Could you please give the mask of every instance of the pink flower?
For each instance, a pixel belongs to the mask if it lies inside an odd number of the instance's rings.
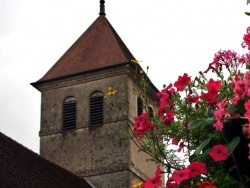
[[[171,124],[174,120],[174,115],[176,115],[172,112],[171,111],[167,112],[163,115],[161,117],[162,122],[166,125],[167,125]]]
[[[227,112],[225,108],[218,108],[218,109],[214,111],[214,117],[216,121],[221,121],[223,118],[226,112]]]
[[[245,102],[244,105],[246,111],[244,115],[245,117],[250,118],[250,100],[249,100]]]
[[[228,157],[228,148],[223,145],[219,144],[214,146],[213,146],[209,154],[215,162],[222,161],[222,160],[226,160]]]
[[[176,138],[172,138],[172,144],[174,145],[178,145],[178,141],[179,142]]]
[[[168,106],[172,105],[172,100],[171,102],[170,95],[168,93],[165,92],[161,93],[161,95],[159,109],[159,113],[160,115],[165,113],[166,111],[166,106]]]
[[[180,142],[178,150],[179,153],[184,147],[184,142]]]
[[[207,100],[209,100],[209,96],[208,93],[204,93],[202,90],[200,97],[200,99],[205,100],[209,101]]]
[[[151,178],[146,179],[146,183],[145,181],[141,186],[141,188],[156,188],[162,185],[161,176],[161,175],[163,172],[160,167],[160,164],[158,164],[157,167],[157,169],[155,173],[155,176]]]
[[[216,105],[218,108],[218,109],[214,111],[214,116],[216,121],[222,121],[223,118],[228,111],[226,108],[227,104],[228,103],[226,98],[225,97],[222,101],[217,103]]]
[[[223,127],[223,119],[224,117],[228,112],[227,108],[226,110],[227,103],[228,103],[226,98],[225,97],[222,101],[217,103],[216,105],[218,108],[218,109],[214,111],[214,115],[216,122],[213,126],[214,126],[216,130],[222,131]]]
[[[229,101],[233,103],[231,104],[237,105],[238,101],[240,100],[240,96],[238,95],[236,95]]]
[[[161,165],[159,164],[158,163],[157,168],[155,174],[155,176],[162,176],[160,175],[164,172],[161,170]]]
[[[186,168],[178,171],[175,171],[172,175],[172,179],[177,183],[181,183],[183,181],[187,179],[189,179],[190,175],[189,177],[190,170]]]
[[[250,62],[250,54],[244,54],[239,57],[237,57],[237,59],[239,62],[239,63],[243,65],[244,64]]]
[[[185,72],[183,76],[179,76],[178,80],[174,83],[174,85],[177,89],[177,91],[183,91],[187,85],[191,82],[191,80],[190,76],[188,76],[187,72],[186,74]]]
[[[161,93],[168,93],[171,95],[177,94],[176,93],[175,89],[174,89],[172,84],[169,84],[168,86],[161,90]]]
[[[237,95],[241,98],[242,98],[244,97],[246,92],[245,91],[245,82],[242,80],[235,80],[237,81],[233,82],[234,89],[233,90],[235,95]]]
[[[207,102],[209,106],[213,106],[215,103],[217,99],[219,90],[221,85],[221,81],[220,80],[216,81],[214,81],[211,77],[210,79],[206,85],[208,91],[207,93],[201,92],[201,94],[200,98],[203,100],[207,100]]]
[[[145,112],[146,113],[142,113],[141,115],[134,118],[135,122],[133,126],[134,128],[134,130],[137,135],[137,136],[142,138],[144,137],[146,132],[152,130],[154,127],[154,125],[149,122],[149,114]]]
[[[205,163],[200,163],[202,162],[194,161],[196,162],[192,162],[187,168],[188,168],[190,172],[189,177],[190,175],[190,179],[191,177],[200,176],[202,174],[207,172],[206,165]]]
[[[218,121],[212,125],[214,126],[216,130],[222,131],[222,130],[224,126],[222,122],[221,121]]]
[[[217,98],[220,86],[221,86],[221,82],[220,80],[216,81],[214,81],[211,77],[210,79],[206,85],[206,86],[208,90],[209,99],[212,101],[214,100],[214,102]]]
[[[250,71],[248,70],[245,74],[245,80],[249,81],[250,79]]]
[[[250,28],[249,30],[250,27],[248,27],[247,30],[247,34],[244,35],[242,45],[243,48],[248,47],[248,50],[250,50],[250,31],[249,33]]]
[[[206,85],[206,86],[209,92],[210,90],[212,92],[216,91],[216,93],[217,93],[221,85],[221,81],[219,81],[221,80],[215,81],[211,78],[210,79]]]
[[[206,71],[203,72],[206,73],[210,70],[217,70],[217,71],[224,66],[230,71],[230,66],[234,60],[238,57],[236,52],[230,50],[226,50],[222,51],[221,50],[217,52],[214,56],[213,62],[209,64],[209,66]]]
[[[159,109],[159,111],[158,112],[160,116],[164,115],[167,111],[170,111],[173,107],[174,103],[172,99],[172,96],[175,95],[176,91],[172,88],[172,84],[169,85],[169,86],[165,88],[160,92],[159,92],[155,95],[160,98]]]
[[[199,97],[198,95],[192,95],[188,94],[185,100],[187,100],[185,101],[189,104],[195,103],[196,105],[197,101],[198,103]]]
[[[145,181],[147,182],[144,182],[141,186],[141,188],[157,188],[162,185],[161,177],[154,176],[156,177],[149,178]]]

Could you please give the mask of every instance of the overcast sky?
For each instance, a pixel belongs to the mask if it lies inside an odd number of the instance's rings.
[[[144,68],[149,65],[149,75],[151,79],[159,89],[165,84],[172,82],[185,72],[194,76],[201,70],[205,70],[213,58],[214,53],[221,49],[232,49],[241,53],[241,47],[242,37],[250,23],[250,18],[243,13],[250,10],[250,6],[246,6],[246,0],[106,0],[106,16],[119,35],[136,58],[142,60],[141,64]],[[99,15],[99,0],[0,0],[0,118],[0,131],[34,151],[39,152],[40,104],[40,92],[33,88],[30,83],[39,80],[75,41],[94,21]]]

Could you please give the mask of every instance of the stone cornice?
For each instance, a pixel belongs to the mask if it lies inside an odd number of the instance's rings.
[[[44,82],[40,82],[32,83],[32,85],[40,91],[42,92],[48,90],[75,85],[79,84],[93,81],[103,79],[120,75],[127,74],[128,72],[128,67],[125,63],[125,65],[111,68],[97,71],[91,71],[86,73],[75,75],[68,77],[57,79],[51,80]]]

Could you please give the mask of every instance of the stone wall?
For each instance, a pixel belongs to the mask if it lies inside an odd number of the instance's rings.
[[[131,140],[127,139],[126,136],[128,129],[134,116],[136,116],[137,106],[136,107],[137,93],[135,91],[142,93],[139,85],[127,74],[114,74],[107,76],[95,76],[91,75],[91,79],[87,77],[79,78],[80,82],[75,80],[57,82],[41,86],[42,96],[40,142],[40,154],[47,159],[65,168],[82,177],[88,177],[91,182],[98,187],[131,187],[131,183],[136,183],[143,180],[147,176],[153,176],[155,169],[155,164],[145,162],[150,157],[142,153],[138,153],[138,149]],[[118,113],[113,111],[108,101],[104,98],[104,121],[103,125],[93,126],[89,126],[89,98],[92,92],[97,91],[101,91],[105,96],[110,86],[118,91],[115,97]],[[66,98],[71,96],[75,97],[77,109],[76,116],[76,129],[62,131],[62,116],[63,102]],[[122,113],[128,114],[129,119],[124,119],[125,116],[121,116]],[[155,105],[154,101],[149,101],[150,104]]]

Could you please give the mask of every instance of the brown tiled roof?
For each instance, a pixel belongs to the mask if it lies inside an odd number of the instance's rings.
[[[41,188],[60,188],[64,187],[71,188],[89,188],[93,187],[83,178],[81,178],[66,170],[46,160],[37,154],[26,148],[20,144],[8,137],[1,133],[0,134],[0,187],[3,188]]]
[[[67,76],[81,73],[102,68],[120,64],[122,63],[129,62],[133,59],[135,59],[129,50],[118,35],[105,16],[101,14],[94,22],[79,38],[54,65],[39,81],[44,81]]]

